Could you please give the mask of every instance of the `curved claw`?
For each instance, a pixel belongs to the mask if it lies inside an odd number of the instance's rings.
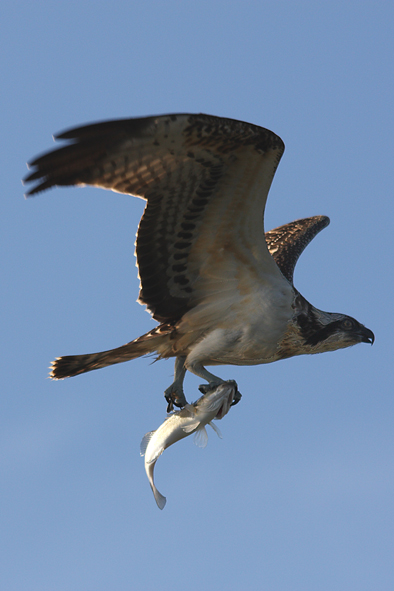
[[[242,397],[242,395],[237,388],[236,392],[234,396],[233,402],[232,402],[231,406],[234,406],[239,403]]]
[[[228,380],[227,382],[221,381],[215,382],[211,382],[207,384],[203,384],[198,387],[201,393],[205,395],[206,394],[210,391],[213,390],[219,386],[220,384],[227,383],[234,385],[236,391],[231,406],[238,404],[242,397],[242,394],[239,392],[237,384],[234,380]]]
[[[217,382],[210,382],[207,384],[200,384],[202,385],[198,386],[198,390],[204,395],[213,390],[217,388],[220,384],[224,383],[223,381],[219,381]]]
[[[183,390],[173,384],[164,391],[164,396],[168,404],[167,407],[167,413],[171,413],[174,409],[174,405],[182,409],[187,403]]]

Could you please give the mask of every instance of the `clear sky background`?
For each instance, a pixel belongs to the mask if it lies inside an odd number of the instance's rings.
[[[206,590],[323,591],[387,591],[394,588],[393,281],[393,5],[389,2],[220,1],[3,1],[0,8],[1,78],[1,271],[0,546],[1,586],[8,591]],[[50,135],[72,126],[105,119],[168,113],[201,112],[243,120],[269,128],[281,136],[287,146],[267,202],[266,229],[303,217],[325,213],[332,222],[309,246],[296,267],[295,285],[317,308],[351,314],[375,332],[376,342],[325,355],[295,358],[266,366],[219,368],[221,377],[236,379],[244,398],[220,423],[223,441],[211,431],[207,448],[198,450],[189,438],[168,449],[156,464],[156,483],[168,500],[163,512],[156,507],[138,450],[142,435],[160,425],[165,416],[164,390],[172,381],[173,361],[137,360],[55,383],[47,378],[47,365],[55,356],[98,351],[123,344],[155,326],[137,300],[139,285],[134,257],[134,238],[143,208],[142,200],[95,189],[57,189],[24,201],[20,178],[26,174],[26,161],[54,146]],[[185,388],[189,401],[198,398],[198,379],[188,375]]]

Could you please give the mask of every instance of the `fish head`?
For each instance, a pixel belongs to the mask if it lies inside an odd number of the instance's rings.
[[[198,414],[202,413],[211,415],[213,419],[221,419],[228,413],[232,404],[237,391],[237,387],[234,381],[227,381],[210,390],[195,403],[195,407]]]

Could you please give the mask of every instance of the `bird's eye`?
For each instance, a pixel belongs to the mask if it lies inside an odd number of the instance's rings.
[[[353,328],[354,326],[354,325],[353,321],[349,319],[345,319],[342,324],[344,329],[349,330]]]

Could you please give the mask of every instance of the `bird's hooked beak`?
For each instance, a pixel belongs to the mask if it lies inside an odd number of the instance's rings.
[[[360,333],[361,338],[361,342],[364,342],[373,345],[375,338],[374,333],[366,327],[362,326]]]

